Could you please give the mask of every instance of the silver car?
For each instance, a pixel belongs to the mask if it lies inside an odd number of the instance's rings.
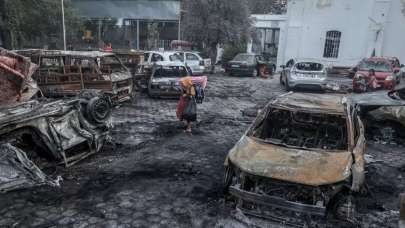
[[[290,60],[286,66],[281,66],[283,69],[280,76],[280,84],[284,85],[287,91],[297,89],[320,90],[325,90],[327,82],[327,70],[324,64],[318,61],[310,60]]]
[[[210,68],[211,64],[211,60],[209,59],[204,59],[198,54],[200,53],[189,51],[178,51],[177,53],[180,57],[182,61],[188,68],[191,72],[192,75],[201,75],[207,72]]]

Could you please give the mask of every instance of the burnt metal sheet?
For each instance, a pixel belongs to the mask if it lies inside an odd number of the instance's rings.
[[[396,86],[394,90],[390,91],[378,91],[374,92],[357,94],[353,94],[349,97],[348,97],[353,104],[361,106],[377,107],[390,106],[405,106],[405,84],[401,84],[397,86]]]
[[[329,94],[323,94],[301,93],[297,93],[291,92],[277,97],[272,103],[273,106],[277,106],[292,109],[298,108],[300,109],[304,109],[320,113],[339,114],[345,114],[346,107],[344,104],[345,96],[337,94],[333,95]]]
[[[377,120],[381,121],[385,120],[389,120],[393,121],[398,122],[405,126],[405,106],[388,106],[386,107],[382,107],[372,111],[368,113],[371,116]]]
[[[31,77],[37,68],[38,67],[29,60],[29,59],[10,51],[0,48],[0,105],[6,105],[13,104],[17,102],[21,102],[26,101],[30,99],[40,91],[35,81]]]
[[[6,192],[11,191],[16,189],[27,188],[44,185],[48,185],[54,187],[59,187],[61,178],[52,179],[41,171],[27,156],[23,151],[9,144],[0,145],[0,192]]]
[[[243,171],[253,175],[265,177],[313,186],[318,186],[336,183],[344,180],[351,176],[351,168],[353,161],[351,152],[312,151],[299,149],[293,149],[260,142],[246,136],[244,136],[230,152],[228,157],[231,162]]]

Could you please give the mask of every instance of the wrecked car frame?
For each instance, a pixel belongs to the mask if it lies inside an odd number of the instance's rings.
[[[338,95],[329,95],[288,93],[275,98],[260,113],[255,121],[227,156],[225,163],[226,170],[225,179],[225,190],[238,199],[238,207],[249,214],[258,215],[257,211],[251,209],[252,205],[261,205],[266,207],[282,209],[293,212],[324,216],[333,210],[334,214],[348,221],[352,220],[355,209],[353,202],[353,195],[361,190],[364,182],[364,157],[365,145],[364,128],[355,108],[345,97]]]
[[[52,180],[44,174],[31,158],[44,159],[48,161],[63,164],[67,167],[71,166],[85,158],[100,151],[104,144],[109,140],[111,104],[110,98],[97,91],[82,91],[78,98],[68,100],[46,101],[39,101],[35,100],[8,106],[0,107],[0,156],[2,160],[0,164],[0,191],[7,191],[41,185],[58,186],[58,180]]]
[[[17,52],[25,56],[30,57],[33,62],[39,65],[39,69],[33,76],[37,82],[45,96],[50,97],[76,96],[81,90],[88,89],[100,90],[109,95],[114,103],[118,103],[130,100],[133,95],[133,80],[131,74],[114,53],[95,51],[70,51],[48,50],[21,50]]]

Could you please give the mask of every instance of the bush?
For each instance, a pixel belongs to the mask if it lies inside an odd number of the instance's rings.
[[[247,47],[248,46],[244,43],[242,44],[234,45],[230,45],[232,44],[225,45],[221,61],[222,64],[224,64],[228,62],[234,58],[237,54],[242,53],[246,53]]]

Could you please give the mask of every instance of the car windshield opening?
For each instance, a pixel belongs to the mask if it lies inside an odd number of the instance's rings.
[[[113,72],[121,72],[125,71],[125,69],[120,61],[118,57],[114,56],[107,56],[102,58],[101,59],[101,68],[103,72],[104,72],[109,69]]]
[[[187,72],[184,67],[162,67],[155,70],[154,77],[160,78],[165,77],[178,77],[178,78],[187,76]]]
[[[310,149],[337,150],[347,150],[348,146],[347,125],[346,120],[343,116],[327,114],[318,114],[302,112],[294,112],[282,109],[271,109],[262,123],[257,127],[253,133],[254,137],[259,138],[273,144]]]
[[[241,61],[241,62],[243,61],[251,63],[255,62],[254,61],[254,56],[252,55],[238,55],[232,60],[235,61]]]
[[[322,71],[323,69],[323,64],[318,63],[306,62],[299,62],[301,63],[297,63],[295,66],[296,69],[302,71]]]
[[[391,72],[392,70],[390,64],[387,62],[368,61],[367,61],[362,61],[359,66],[359,70],[364,71],[368,71],[372,69],[377,72]]]

